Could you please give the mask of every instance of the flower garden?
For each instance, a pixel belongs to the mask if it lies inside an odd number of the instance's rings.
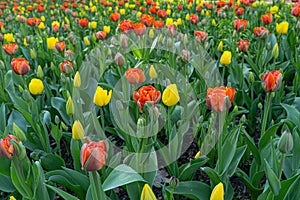
[[[299,38],[300,22],[300,5],[296,0],[292,2],[278,1],[269,2],[250,0],[209,1],[195,0],[168,0],[164,1],[144,0],[15,0],[0,2],[0,42],[2,47],[0,57],[0,198],[6,200],[52,200],[56,199],[77,200],[131,199],[136,200],[174,199],[227,200],[235,199],[284,200],[298,200],[300,193],[300,46]]]

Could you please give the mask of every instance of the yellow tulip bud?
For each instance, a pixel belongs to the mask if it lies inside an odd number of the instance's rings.
[[[219,52],[223,52],[223,43],[224,42],[220,41],[218,46],[218,50]]]
[[[86,46],[90,46],[90,42],[87,36],[85,37],[84,38],[84,42]]]
[[[172,24],[173,24],[173,19],[171,18],[167,18],[166,21],[166,27],[167,27]]]
[[[151,79],[156,79],[157,77],[157,73],[153,65],[150,66],[149,75]]]
[[[188,14],[187,13],[185,18],[188,22],[190,19],[190,15]]]
[[[221,57],[220,62],[222,65],[229,65],[231,62],[232,55],[230,51],[224,51]]]
[[[69,97],[66,104],[66,113],[69,115],[73,115],[74,113],[74,106],[73,101],[71,97]]]
[[[41,21],[44,22],[46,21],[44,20],[46,20],[44,16],[41,16]]]
[[[198,151],[194,158],[197,159],[200,157],[201,153],[202,152]]]
[[[44,30],[46,28],[43,22],[40,22],[40,24],[38,26],[39,29]]]
[[[152,190],[148,184],[145,184],[143,188],[140,200],[155,200],[157,199],[154,194]]]
[[[110,28],[111,30],[110,26],[104,26],[103,29],[107,34],[110,33]]]
[[[212,19],[212,26],[216,26],[217,24],[215,19]]]
[[[171,10],[169,9],[167,9],[166,13],[168,14],[166,15],[171,15]]]
[[[273,48],[272,52],[272,56],[274,59],[278,58],[279,54],[278,43],[276,43]]]
[[[152,29],[151,28],[149,32],[149,36],[152,40],[154,37],[154,30]]]
[[[9,200],[15,200],[17,199],[13,196],[10,196]]]
[[[176,84],[172,84],[168,86],[164,91],[162,95],[162,100],[165,105],[171,107],[169,106],[173,106],[175,105],[179,102],[180,98],[178,92],[178,90]]]
[[[29,89],[30,93],[34,95],[38,95],[42,93],[44,89],[44,87],[43,82],[39,79],[34,78],[30,81],[29,85]]]
[[[210,199],[211,200],[224,200],[224,187],[222,182],[219,183],[219,184],[215,186],[211,194]]]
[[[120,13],[121,15],[125,15],[125,9],[120,9]]]
[[[84,136],[84,130],[82,125],[80,121],[78,120],[76,120],[73,125],[72,128],[72,138],[75,140],[81,140]]]
[[[98,86],[95,93],[94,98],[94,103],[99,106],[106,106],[109,102],[111,98],[112,94],[112,90],[108,91],[103,89],[102,87]]]
[[[136,17],[139,18],[141,17],[142,13],[141,12],[137,12]]]
[[[37,77],[41,79],[44,77],[44,73],[42,68],[39,64],[38,66],[37,73]]]
[[[79,71],[77,71],[74,77],[74,87],[79,88],[81,85],[81,77]]]
[[[25,37],[23,41],[24,45],[25,46],[29,46],[29,43],[28,45],[27,41]]]

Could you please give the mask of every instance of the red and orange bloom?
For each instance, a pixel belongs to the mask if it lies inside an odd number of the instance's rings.
[[[183,9],[183,4],[178,4],[177,8],[179,12],[180,11]]]
[[[18,45],[16,44],[4,44],[3,43],[2,48],[6,54],[10,55],[14,55],[17,49],[18,49]]]
[[[141,18],[140,17],[140,22],[144,24],[148,27],[152,26],[154,22],[154,17],[150,15],[147,14],[143,14]]]
[[[106,151],[107,149],[106,144],[104,141],[94,142],[89,142],[89,141],[86,143],[84,143],[81,149],[80,155],[80,159],[82,167],[82,170],[89,171],[96,171],[101,169],[104,167],[106,159]]]
[[[197,24],[199,20],[199,18],[197,14],[192,14],[190,17],[190,22],[193,24]]]
[[[266,25],[270,24],[273,20],[273,17],[271,13],[268,13],[263,15],[262,14],[261,19],[262,23]]]
[[[67,61],[65,61],[60,64],[60,68],[61,72],[65,74],[69,74],[73,69],[73,65],[72,62],[65,60]]]
[[[226,2],[221,0],[222,1],[218,1],[217,3],[217,7],[224,7],[226,4]]]
[[[56,42],[55,47],[58,52],[63,52],[65,50],[66,46],[65,42],[63,41],[61,42]]]
[[[238,31],[245,30],[246,30],[248,23],[248,21],[246,20],[240,19],[236,19],[238,20],[234,20],[234,29]]]
[[[152,86],[143,86],[136,92],[134,92],[133,97],[134,101],[136,102],[139,107],[141,114],[143,111],[143,107],[145,103],[149,103],[154,104],[159,102],[161,98],[161,92],[157,90]]]
[[[118,13],[113,13],[110,15],[110,19],[114,22],[117,22],[120,18],[120,14]]]
[[[97,39],[100,40],[104,40],[105,39],[107,35],[105,31],[99,31],[95,34]]]
[[[156,6],[152,6],[149,10],[150,13],[152,14],[156,14],[157,11]],[[142,9],[141,12],[143,12]],[[143,6],[143,8],[144,8],[144,7]]]
[[[206,39],[208,35],[207,32],[201,31],[195,31],[194,33],[194,37],[195,37],[197,42],[202,42]]]
[[[126,34],[131,32],[133,27],[133,22],[130,20],[124,20],[120,22],[119,27],[125,34],[126,32]]]
[[[300,15],[300,6],[294,6],[292,9],[291,14],[296,17],[299,17]]]
[[[79,22],[80,26],[84,28],[85,27],[87,27],[89,22],[87,18],[83,18],[79,20]]]
[[[155,22],[154,20],[154,25],[155,29],[162,29],[164,26],[164,21],[160,20],[156,20]]]
[[[11,61],[11,65],[14,72],[19,75],[23,75],[28,73],[30,69],[30,66],[28,61],[24,58],[13,58]]]
[[[239,6],[236,10],[236,15],[242,15],[244,12],[244,8],[240,7]]]
[[[249,45],[249,41],[247,40],[240,40],[238,43],[239,50],[245,53],[246,52],[248,51]]]
[[[145,77],[143,71],[141,69],[137,68],[131,68],[127,70],[125,74],[127,80],[129,84],[137,84],[141,83],[145,81]]]
[[[206,102],[207,105],[209,109],[210,109],[217,112],[222,112],[226,110],[230,107],[233,100],[234,99],[235,89],[231,87],[229,88],[228,88],[224,86],[219,86],[221,87],[209,88],[207,89]]]
[[[140,35],[138,36],[145,34],[146,30],[146,25],[145,25],[141,23],[134,23],[132,27],[136,35]]]
[[[264,81],[264,87],[267,92],[272,92],[276,91],[281,87],[282,83],[282,73],[280,71],[276,70],[269,72],[265,74],[263,79]]]
[[[35,26],[40,24],[40,19],[38,18],[28,18],[27,17],[26,22],[29,26]]]
[[[7,135],[5,138],[0,140],[0,157],[5,158],[9,158],[9,159],[13,157],[13,156],[16,152],[16,150],[14,148],[12,142],[11,144],[11,140],[13,140],[17,142],[19,141],[17,137],[12,135]]]
[[[160,18],[165,18],[167,14],[166,10],[158,10],[157,12],[157,16]]]
[[[260,38],[264,38],[268,36],[269,34],[270,36],[270,34],[269,30],[264,27],[255,27],[254,30],[253,29],[255,35]]]

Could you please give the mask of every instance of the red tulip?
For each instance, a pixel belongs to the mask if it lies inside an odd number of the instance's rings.
[[[72,62],[65,60],[67,61],[65,61],[60,64],[60,68],[61,72],[65,74],[69,74],[73,69],[73,65]]]
[[[217,7],[220,7],[218,8],[223,7],[226,5],[226,2],[221,0],[222,1],[218,1],[217,3]]]
[[[156,20],[155,22],[154,20],[154,25],[155,29],[162,29],[164,26],[164,21],[160,20]]]
[[[236,14],[238,15],[242,15],[244,12],[244,8],[240,7],[236,9]]]
[[[145,77],[143,71],[141,69],[137,68],[131,68],[127,70],[125,74],[126,78],[128,82],[128,83],[133,84],[137,84],[141,83],[145,81]]]
[[[133,97],[134,101],[136,102],[139,107],[141,114],[143,111],[143,107],[146,102],[153,104],[154,104],[160,101],[161,96],[161,92],[157,90],[152,86],[143,86],[136,92],[134,92]]]
[[[197,24],[199,19],[198,15],[196,14],[192,14],[190,17],[190,22],[193,24]]]
[[[282,83],[282,75],[280,71],[276,70],[269,72],[265,74],[263,80],[264,78],[264,87],[267,92],[272,92],[277,90],[281,87]]]
[[[85,27],[87,27],[89,22],[87,18],[83,18],[79,20],[79,22],[80,26],[84,28]]]
[[[271,23],[273,19],[273,18],[271,13],[268,13],[263,15],[262,14],[261,19],[262,23],[266,25]]]
[[[207,105],[209,109],[210,109],[217,112],[221,112],[227,110],[231,105],[232,100],[233,102],[235,91],[235,89],[231,87],[229,88],[228,88],[224,86],[219,86],[221,87],[209,88],[207,89],[206,102]]]
[[[16,44],[3,44],[2,47],[5,53],[9,55],[14,55],[14,54],[18,48],[18,45]]]
[[[140,19],[140,22],[144,24],[148,27],[152,26],[154,22],[154,17],[150,15],[145,14],[144,13]]]
[[[113,22],[117,22],[120,18],[120,14],[116,13],[112,13],[110,16],[110,18]]]
[[[5,138],[0,140],[0,157],[5,158],[10,158],[8,159],[12,158],[15,152],[15,150],[12,143],[11,144],[11,140],[13,140],[17,142],[19,141],[17,137],[12,135],[7,135]]]
[[[240,51],[245,52],[247,52],[249,47],[249,41],[247,40],[241,40],[238,42],[238,46],[240,50]]]
[[[55,48],[56,48],[58,52],[63,52],[65,50],[66,46],[65,42],[63,40],[62,42],[58,42],[55,44]]]
[[[197,42],[202,42],[207,38],[208,34],[206,32],[200,31],[195,31],[194,36],[196,38]]]
[[[165,18],[167,14],[166,11],[167,10],[158,10],[157,12],[157,16],[160,18]]]
[[[238,20],[234,20],[234,29],[238,31],[245,30],[246,30],[248,23],[248,21],[246,20],[240,19],[236,19]]]
[[[131,32],[133,26],[133,22],[130,20],[124,20],[120,22],[119,27],[125,34],[126,32],[126,34]]]
[[[30,69],[30,67],[28,61],[24,58],[13,58],[11,61],[12,68],[15,73],[19,75],[23,75],[28,73]]]
[[[269,30],[264,27],[255,27],[254,29],[254,33],[257,37],[262,38],[264,38],[268,36],[269,34],[270,36],[270,34]]]
[[[81,149],[80,155],[80,159],[82,167],[82,170],[89,171],[96,171],[101,169],[104,167],[106,158],[106,144],[104,141],[100,141],[98,142],[92,142],[84,143]]]
[[[132,25],[133,29],[136,34],[137,35],[141,35],[145,34],[146,30],[146,26],[144,24],[140,23],[136,23]]]
[[[300,15],[300,6],[294,6],[292,9],[291,14],[296,17],[299,17]]]
[[[105,39],[107,35],[105,31],[99,31],[95,34],[97,39],[100,40],[104,40]]]
[[[183,9],[183,4],[178,4],[177,8],[179,12],[180,11]]]
[[[26,18],[26,23],[30,26],[35,26],[40,24],[40,19],[38,18],[28,18],[27,20]]]

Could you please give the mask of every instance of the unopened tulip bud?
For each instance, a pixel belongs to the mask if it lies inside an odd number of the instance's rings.
[[[195,156],[194,158],[197,159],[201,156],[201,152],[199,151],[198,151]]]
[[[290,153],[288,152],[292,151],[294,145],[293,142],[293,138],[289,130],[287,130],[283,133],[282,134],[278,143],[278,148],[281,153]]]
[[[54,119],[55,123],[55,124],[59,124],[60,123],[60,119],[56,114]]]
[[[279,55],[278,43],[276,43],[273,48],[272,53],[272,57],[275,59],[277,59]]]
[[[154,37],[154,30],[152,29],[151,28],[149,32],[149,36],[152,40]]]
[[[3,61],[1,59],[0,62],[0,70],[4,70],[5,69],[5,65]]]
[[[62,129],[66,131],[68,128],[64,122],[62,120],[61,125]]]
[[[143,138],[144,134],[145,134],[145,130],[146,120],[143,118],[139,118],[137,124],[137,137],[139,138]]]
[[[258,108],[261,110],[262,110],[262,106],[263,108],[262,103],[259,102],[258,104]]]
[[[125,59],[122,54],[118,52],[115,56],[115,58],[114,59],[117,66],[123,66],[125,63]]]
[[[157,77],[157,73],[153,65],[150,66],[149,74],[151,79],[156,79]]]
[[[36,51],[34,50],[36,49],[30,49],[30,55],[33,60],[36,59],[37,55]]]
[[[82,125],[80,121],[78,120],[76,120],[73,125],[72,128],[72,138],[75,140],[81,140],[84,136],[84,130]]]
[[[187,45],[188,43],[188,38],[187,34],[184,34],[184,45]]]
[[[250,71],[249,75],[249,79],[250,83],[254,83],[254,76],[252,71]]]
[[[17,137],[20,141],[24,142],[26,139],[26,137],[23,131],[23,130],[20,129],[17,125],[18,124],[13,123],[12,134]]]
[[[73,101],[71,97],[69,97],[66,104],[66,111],[68,115],[73,115],[74,113],[74,106]]]
[[[18,85],[18,89],[20,93],[23,93],[23,89],[21,85]]]
[[[169,183],[171,188],[175,189],[176,188],[179,186],[179,182],[178,178],[177,178],[174,176],[173,175],[170,179],[170,182]]]
[[[128,40],[127,36],[123,35],[121,39],[121,46],[124,50],[125,49],[128,47]]]
[[[37,77],[41,79],[44,77],[44,73],[42,68],[39,64],[37,71]]]
[[[79,71],[77,71],[74,77],[74,87],[79,88],[81,85],[81,77]]]
[[[218,46],[218,50],[219,52],[223,52],[223,43],[224,42],[220,41]]]

